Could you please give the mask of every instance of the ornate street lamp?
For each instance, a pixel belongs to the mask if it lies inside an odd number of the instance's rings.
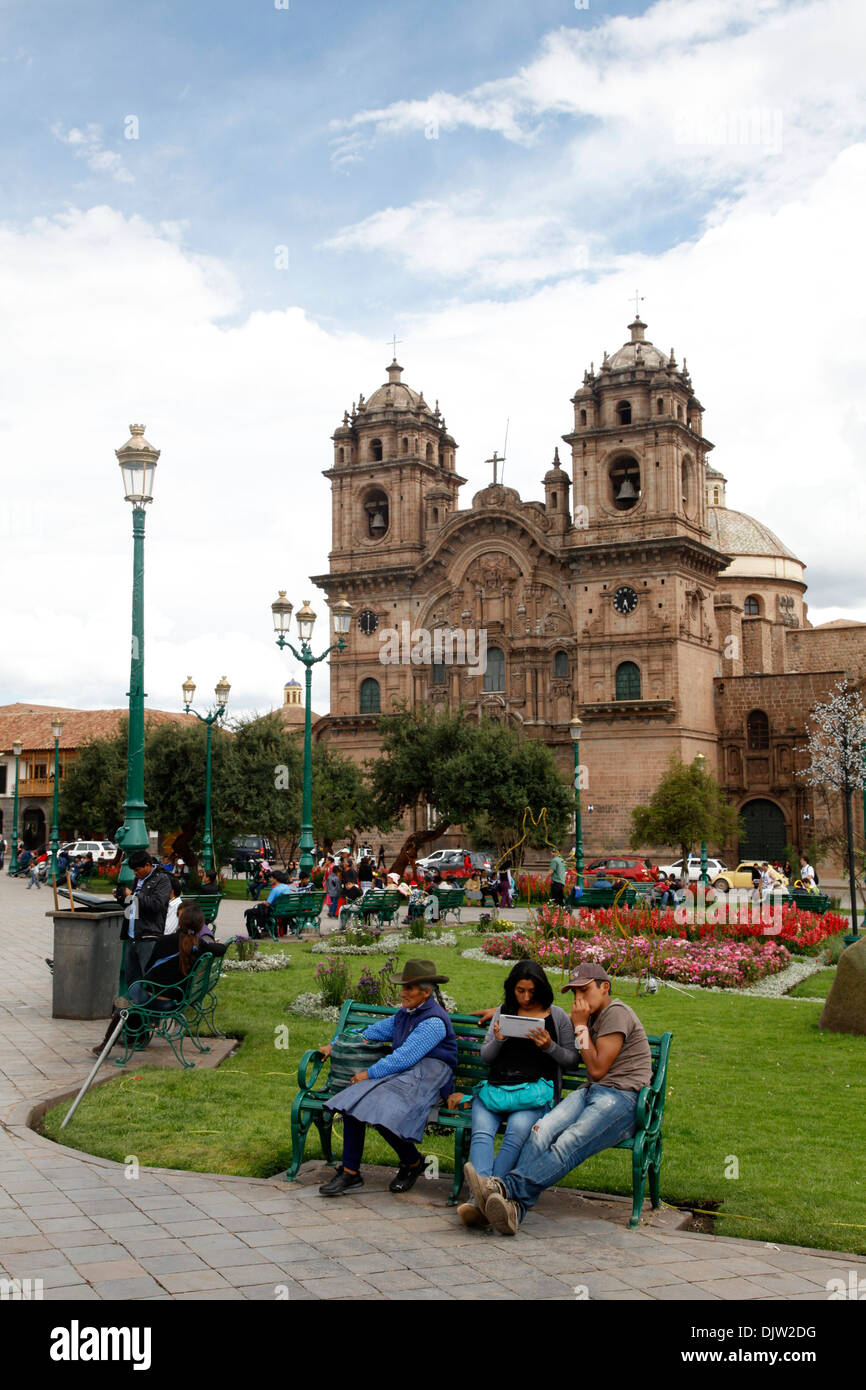
[[[125,856],[117,879],[120,885],[133,884],[134,876],[128,865],[128,858],[133,851],[149,849],[149,838],[145,821],[146,805],[144,799],[144,635],[143,602],[145,508],[152,500],[155,470],[160,453],[144,437],[145,425],[131,424],[131,437],[123,447],[115,452],[121,469],[125,500],[132,504],[133,532],[133,579],[128,744],[126,791],[124,822],[115,836]]]
[[[54,741],[54,777],[53,800],[53,816],[49,842],[51,850],[50,873],[53,882],[56,882],[57,870],[57,857],[59,845],[58,812],[59,780],[59,741],[62,734],[62,722],[58,719],[54,719],[51,724],[52,734]]]
[[[701,846],[701,857],[700,882],[706,886],[708,884],[707,851],[706,841],[702,839]],[[699,752],[694,759],[694,763],[701,777],[705,774],[706,768],[706,759],[704,754]],[[688,865],[685,866],[686,877],[688,881]]]
[[[580,782],[580,766],[579,753],[582,722],[576,715],[570,722],[569,728],[573,744],[575,807],[575,843],[576,877],[578,886],[583,887],[583,864],[584,860],[582,838]]]
[[[13,807],[12,842],[12,850],[8,872],[11,876],[18,873],[18,818],[19,796],[19,770],[20,760],[23,750],[23,741],[19,739],[13,743],[12,750],[15,757],[15,773]]]
[[[280,648],[288,646],[291,652],[305,666],[305,686],[306,690],[303,777],[302,824],[299,846],[300,850],[299,870],[310,872],[314,864],[314,842],[312,826],[311,725],[311,691],[312,667],[323,660],[334,650],[342,651],[346,645],[346,636],[350,629],[353,608],[344,595],[332,606],[333,629],[338,640],[317,657],[312,656],[310,644],[316,617],[307,599],[298,611],[296,618],[300,640],[300,651],[289,641],[290,623],[293,606],[286,598],[286,591],[280,591],[277,600],[271,605],[277,644]]]
[[[211,871],[215,868],[214,860],[211,818],[212,753],[212,726],[224,716],[231,687],[224,676],[215,686],[216,708],[204,716],[191,708],[196,687],[190,675],[182,686],[185,712],[194,714],[197,719],[206,725],[206,799],[202,857],[205,871]]]

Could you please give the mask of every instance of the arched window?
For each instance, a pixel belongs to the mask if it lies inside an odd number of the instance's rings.
[[[683,409],[681,405],[677,405],[677,418],[680,423],[683,419]]]
[[[433,461],[434,452],[432,444],[428,442],[426,446],[425,455],[425,459],[428,463]]]
[[[617,407],[617,415],[619,424],[624,425],[629,425],[632,421],[632,413],[630,401],[621,401]]]
[[[761,710],[752,710],[748,716],[747,723],[747,741],[749,750],[761,750],[769,748],[769,720],[765,712]]]
[[[744,602],[744,615],[751,617],[760,616],[760,601],[755,595],[749,595]]]
[[[656,402],[657,414],[661,416],[664,412],[664,403],[663,398],[659,397]]]
[[[563,650],[555,652],[554,659],[554,677],[567,679],[569,675],[569,662],[568,653]]]
[[[433,524],[438,524],[439,520],[439,508],[435,506],[432,509],[432,516]]]
[[[446,668],[445,663],[432,663],[432,684],[436,686],[441,686],[446,684]]]
[[[368,533],[369,537],[374,540],[379,540],[387,533],[389,526],[389,505],[387,495],[380,489],[374,489],[365,494],[363,501],[363,506],[367,517]]]
[[[715,486],[713,496],[713,505],[719,505],[720,492],[718,487]]]
[[[579,421],[581,426],[586,426],[587,422],[587,412],[585,409],[581,409],[579,415]]]
[[[403,455],[407,455],[409,451],[409,441],[408,437],[403,437],[402,442],[402,451]]]
[[[616,672],[616,700],[639,700],[641,696],[641,678],[638,666],[632,662],[624,662],[619,665]]]
[[[374,678],[367,678],[362,681],[360,689],[360,710],[361,714],[380,713],[380,689],[379,684]]]
[[[340,447],[338,451],[338,462],[342,464],[344,461],[344,448]]]
[[[483,678],[483,692],[500,692],[505,690],[505,656],[503,650],[497,647],[490,647],[487,652],[487,666]]]
[[[381,461],[383,457],[383,448],[381,439],[372,439],[369,444],[369,452],[371,461]]]
[[[620,457],[612,462],[609,469],[610,501],[617,510],[627,510],[635,506],[640,498],[641,483],[639,463],[631,457]]]

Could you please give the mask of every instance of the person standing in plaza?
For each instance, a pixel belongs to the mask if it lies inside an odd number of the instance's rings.
[[[566,868],[565,861],[557,850],[552,858],[550,866],[551,886],[551,898],[557,906],[563,906],[566,875]]]
[[[120,937],[128,942],[126,952],[126,979],[128,985],[143,977],[150,963],[155,944],[164,933],[171,888],[169,876],[153,859],[147,851],[139,850],[129,855],[128,864],[136,879],[134,888],[125,888],[125,904],[128,911]]]
[[[3,869],[7,847],[7,842],[4,836],[0,833],[0,870]]]

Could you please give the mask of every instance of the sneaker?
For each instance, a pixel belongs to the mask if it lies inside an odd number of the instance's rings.
[[[54,963],[53,958],[44,958],[45,962],[52,974],[54,973]]]
[[[393,1193],[406,1193],[412,1188],[425,1169],[425,1162],[423,1154],[416,1165],[400,1165],[396,1177],[389,1183],[389,1191]]]
[[[519,1210],[516,1202],[498,1194],[492,1194],[488,1199],[486,1206],[485,1215],[494,1229],[503,1235],[512,1236],[516,1235],[520,1222]]]
[[[457,1213],[465,1227],[485,1227],[489,1225],[487,1218],[483,1211],[473,1202],[460,1204],[457,1208]]]
[[[337,1173],[330,1181],[319,1188],[319,1195],[327,1197],[339,1197],[349,1192],[363,1187],[364,1181],[360,1173],[352,1174],[347,1173],[341,1166]]]
[[[472,1193],[475,1205],[485,1215],[486,1203],[491,1194],[504,1195],[504,1189],[498,1179],[491,1177],[478,1175],[471,1162],[466,1162],[464,1166],[464,1176]]]

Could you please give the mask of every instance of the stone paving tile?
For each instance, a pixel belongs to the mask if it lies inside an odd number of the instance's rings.
[[[88,1284],[83,1282],[72,1286],[66,1286],[54,1288],[46,1288],[44,1292],[44,1301],[101,1301],[100,1295]]]
[[[141,1267],[145,1272],[160,1277],[164,1274],[187,1273],[208,1269],[207,1263],[196,1255],[191,1252],[185,1255],[167,1255],[151,1257],[143,1256],[140,1260]]]
[[[685,1283],[690,1281],[680,1279],[666,1266],[643,1266],[632,1268],[624,1266],[617,1270],[617,1277],[621,1279],[623,1283],[637,1290],[649,1290],[658,1284],[672,1285],[681,1282]]]
[[[338,1261],[323,1259],[302,1261],[293,1259],[282,1262],[274,1258],[274,1263],[282,1265],[284,1274],[288,1274],[295,1279],[300,1280],[340,1276],[345,1274],[344,1268]]]
[[[246,1286],[261,1283],[268,1283],[273,1284],[285,1282],[285,1271],[275,1264],[269,1263],[250,1264],[232,1267],[232,1282],[240,1286]]]
[[[644,1292],[634,1289],[627,1291],[618,1291],[600,1292],[594,1296],[593,1301],[653,1301],[652,1296]]]
[[[455,1299],[468,1301],[507,1300],[519,1300],[520,1296],[512,1290],[491,1282],[481,1282],[483,1283],[471,1284],[463,1283],[452,1285],[449,1290],[451,1297]]]
[[[579,1271],[569,1275],[561,1274],[557,1276],[560,1280],[571,1288],[572,1294],[576,1287],[582,1286],[587,1288],[590,1300],[595,1297],[596,1293],[622,1290],[626,1290],[630,1287],[614,1274],[607,1271]]]
[[[651,1291],[653,1298],[660,1301],[721,1301],[719,1295],[710,1293],[699,1285],[681,1282],[676,1284],[666,1285],[654,1285]]]
[[[408,1270],[406,1266],[390,1256],[378,1253],[362,1255],[351,1255],[345,1258],[340,1258],[339,1261],[350,1273],[362,1276],[366,1275],[395,1272],[401,1272],[409,1279],[413,1271]]]
[[[92,1286],[103,1299],[110,1300],[128,1300],[160,1295],[163,1291],[159,1284],[150,1276],[142,1276],[138,1278],[123,1279],[95,1282]]]
[[[288,1293],[288,1300],[282,1292],[279,1297],[273,1288],[267,1285],[260,1284],[243,1287],[242,1291],[246,1299],[253,1301],[274,1301],[278,1303],[305,1301],[318,1301],[319,1297],[301,1285],[283,1278],[280,1289],[286,1289]]]
[[[823,1280],[819,1283],[813,1279],[789,1272],[779,1272],[773,1275],[759,1274],[752,1275],[752,1282],[756,1283],[775,1296],[799,1293],[813,1293],[817,1290],[826,1290],[827,1281]]]
[[[523,1278],[504,1277],[499,1280],[505,1287],[513,1290],[519,1297],[529,1299],[575,1299],[574,1290],[566,1287],[563,1281],[552,1277],[539,1274],[534,1275],[529,1269]]]
[[[91,1283],[96,1283],[118,1279],[136,1278],[148,1272],[137,1261],[127,1258],[104,1261],[98,1261],[94,1262],[86,1261],[77,1265],[78,1271]]]
[[[736,1300],[762,1298],[768,1291],[758,1283],[743,1277],[732,1277],[700,1282],[695,1287],[701,1288],[723,1300]]]
[[[227,1300],[240,1301],[245,1301],[246,1296],[243,1290],[227,1287],[223,1288],[180,1292],[176,1292],[171,1295],[173,1301],[205,1301],[209,1302],[215,1300],[223,1301]]]
[[[169,1293],[184,1293],[222,1289],[231,1287],[228,1281],[215,1270],[207,1269],[178,1272],[164,1272],[159,1274],[159,1281]]]
[[[445,1289],[432,1287],[425,1289],[415,1289],[399,1293],[386,1293],[382,1296],[393,1301],[453,1301],[452,1295]]]
[[[381,1296],[379,1290],[356,1276],[351,1276],[345,1270],[343,1274],[316,1279],[300,1279],[302,1286],[315,1297],[321,1299],[360,1299],[375,1300]]]

